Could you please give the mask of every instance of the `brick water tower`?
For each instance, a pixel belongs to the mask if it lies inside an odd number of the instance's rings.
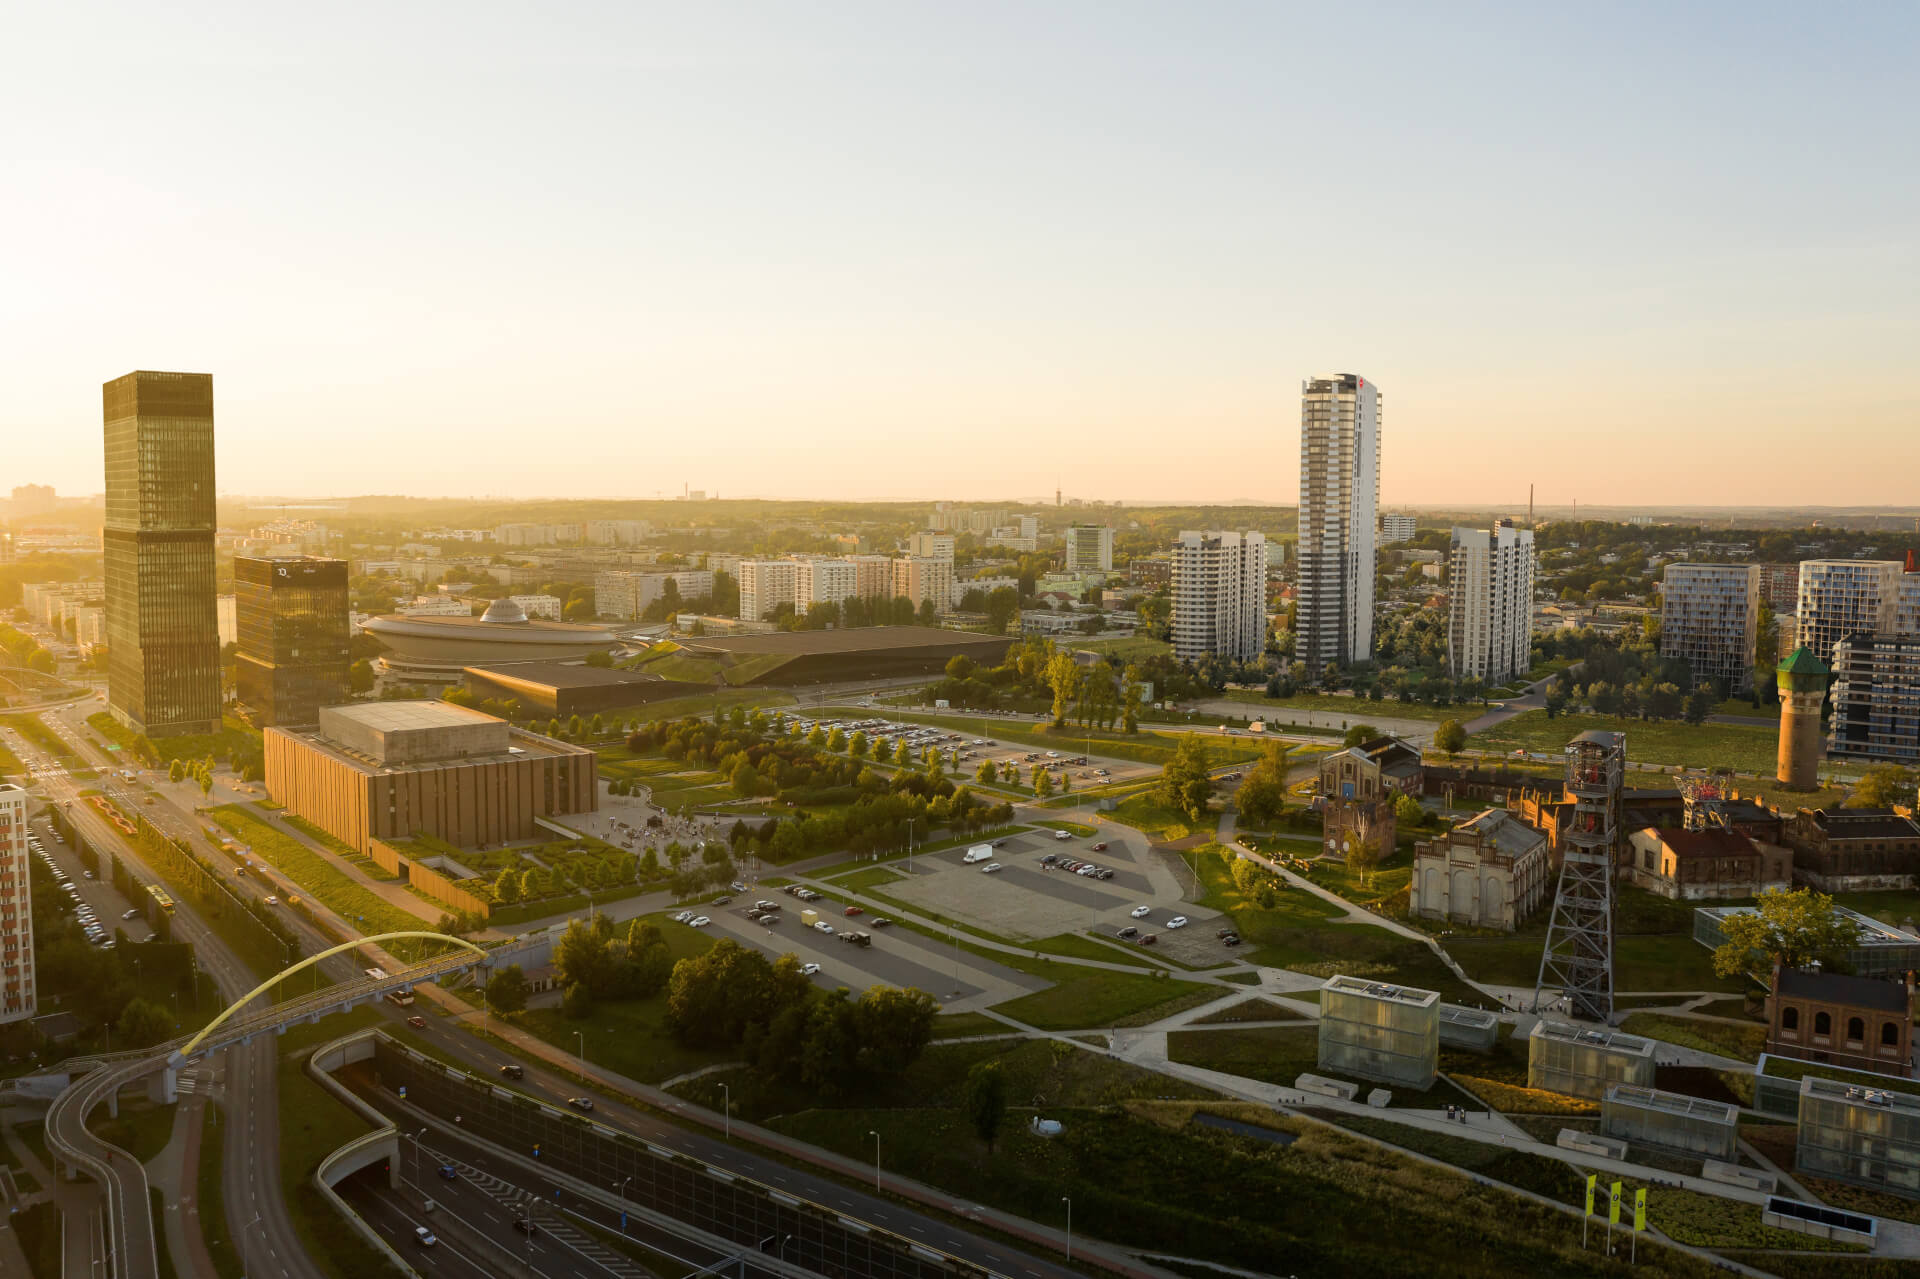
[[[1822,753],[1821,712],[1827,691],[1828,669],[1804,644],[1791,652],[1776,668],[1781,709],[1777,761],[1777,779],[1791,789],[1809,791],[1818,789],[1818,766]]]

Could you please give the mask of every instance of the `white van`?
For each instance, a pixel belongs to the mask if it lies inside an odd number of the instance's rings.
[[[966,865],[990,860],[993,855],[993,847],[991,843],[973,845],[966,851],[963,860]]]

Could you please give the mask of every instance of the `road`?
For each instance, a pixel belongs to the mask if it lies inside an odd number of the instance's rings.
[[[291,1279],[324,1279],[303,1252],[281,1193],[277,1138],[277,1064],[271,1037],[221,1053],[228,1118],[222,1161],[223,1190],[233,1239],[254,1238],[267,1261],[252,1273]],[[122,1155],[117,1162],[109,1160],[109,1148],[82,1130],[71,1137],[76,1147],[96,1157],[114,1180],[107,1199],[127,1221],[116,1220],[116,1238],[128,1238],[127,1251],[116,1273],[126,1279],[139,1279],[154,1272],[153,1239],[144,1174]],[[93,804],[84,799],[68,770],[26,743],[38,763],[33,778],[49,800],[59,805],[81,834],[98,848],[115,850],[136,883],[165,884]],[[228,1000],[238,999],[258,983],[249,969],[185,902],[180,902],[173,920],[173,937],[193,945],[198,961]],[[125,811],[144,814],[170,833],[189,839],[202,853],[211,853],[194,820],[161,797],[149,806],[121,780],[102,776],[100,789],[120,798]],[[85,702],[74,708],[41,716],[86,763],[111,771],[115,763],[76,722],[98,703]],[[323,948],[327,940],[300,920],[292,920],[307,950]],[[345,957],[329,963],[329,975],[341,980],[357,974]]]

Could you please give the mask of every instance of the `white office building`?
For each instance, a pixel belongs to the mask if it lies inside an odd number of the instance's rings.
[[[1830,668],[1835,660],[1834,645],[1847,636],[1859,632],[1893,632],[1902,601],[1913,599],[1903,590],[1901,561],[1811,560],[1800,563],[1798,641]]]
[[[1409,515],[1382,514],[1380,518],[1380,540],[1382,544],[1405,542],[1411,540],[1417,532],[1417,518]]]
[[[1171,549],[1172,640],[1175,656],[1187,661],[1209,653],[1240,660],[1255,660],[1263,652],[1266,629],[1265,592],[1266,544],[1264,535],[1257,532],[1183,531]]]
[[[852,561],[842,558],[807,558],[796,561],[794,600],[796,613],[804,614],[815,604],[838,604],[857,595],[857,569]]]
[[[1534,533],[1503,519],[1487,530],[1456,527],[1452,533],[1450,570],[1449,673],[1455,679],[1475,676],[1490,684],[1500,684],[1530,670],[1531,617],[1536,569]]]
[[[0,782],[0,1024],[32,1018],[37,1010],[27,835],[27,792],[15,785]]]
[[[1345,374],[1303,382],[1300,445],[1299,552],[1295,655],[1316,677],[1329,664],[1345,666],[1371,657],[1379,491],[1380,397],[1378,388],[1357,375]]]
[[[1722,681],[1732,693],[1750,690],[1762,583],[1762,567],[1758,564],[1705,564],[1675,563],[1665,567],[1662,594],[1660,649],[1662,656],[1688,659],[1695,682]]]
[[[1107,572],[1113,569],[1113,548],[1114,530],[1108,526],[1074,525],[1067,530],[1065,544],[1065,570],[1069,573],[1097,571]]]
[[[794,605],[798,564],[791,560],[743,560],[738,566],[741,619],[751,621],[763,621],[781,603]]]

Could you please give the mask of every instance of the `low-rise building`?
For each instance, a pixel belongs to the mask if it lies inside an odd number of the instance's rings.
[[[1878,1089],[1811,1075],[1801,1080],[1796,1139],[1795,1171],[1920,1199],[1920,1097],[1898,1089]]]
[[[1712,900],[1748,898],[1773,889],[1787,890],[1792,884],[1793,853],[1785,847],[1760,843],[1737,831],[1724,829],[1644,828],[1628,834],[1626,879],[1639,887],[1674,900]]]
[[[1172,578],[1172,558],[1162,555],[1136,557],[1129,562],[1127,568],[1129,585],[1151,589],[1170,587]]]
[[[1424,1091],[1431,1087],[1437,1073],[1441,1000],[1437,992],[1338,975],[1328,979],[1321,989],[1318,1035],[1318,1068]]]
[[[1602,1099],[1602,1131],[1606,1136],[1728,1162],[1737,1158],[1739,1107],[1630,1084],[1615,1084],[1608,1088]]]
[[[1652,1088],[1656,1071],[1655,1045],[1653,1040],[1616,1031],[1595,1029],[1542,1018],[1529,1034],[1528,1087],[1601,1101],[1610,1086],[1623,1083]]]
[[[1551,870],[1546,836],[1503,809],[1488,809],[1433,840],[1415,842],[1408,908],[1413,915],[1472,926],[1510,931],[1540,907],[1547,893]]]
[[[1915,931],[1909,919],[1905,927],[1884,923],[1842,906],[1834,906],[1835,912],[1851,921],[1856,929],[1856,942],[1844,953],[1832,958],[1856,976],[1897,977],[1920,968],[1920,932]],[[1748,906],[1698,907],[1694,912],[1693,936],[1697,944],[1715,951],[1727,941],[1723,924],[1731,916],[1757,913],[1757,907]]]
[[[1826,893],[1914,888],[1920,872],[1920,827],[1912,818],[1888,809],[1801,809],[1786,819],[1782,837],[1794,854],[1795,877]]]
[[[1391,855],[1395,842],[1394,803],[1400,795],[1418,795],[1421,788],[1422,762],[1418,748],[1397,738],[1383,737],[1323,757],[1319,766],[1317,795],[1323,818],[1323,835],[1327,851],[1347,855],[1357,845],[1370,846],[1379,860]]]
[[[1848,1069],[1905,1077],[1912,1076],[1912,978],[1905,983],[1866,977],[1775,966],[1766,1003],[1768,1026],[1766,1051],[1772,1055],[1825,1063]]]

